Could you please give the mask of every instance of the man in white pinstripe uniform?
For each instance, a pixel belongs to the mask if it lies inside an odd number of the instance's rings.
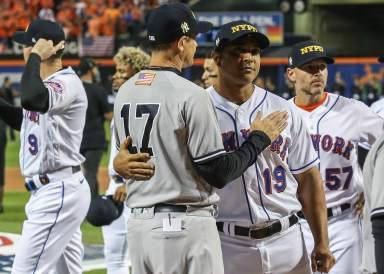
[[[356,100],[329,93],[325,91],[328,73],[327,65],[334,62],[333,58],[328,56],[323,46],[316,41],[304,41],[294,45],[291,50],[287,72],[288,78],[294,85],[296,96],[290,102],[299,111],[310,131],[313,145],[319,156],[320,160],[319,168],[324,181],[323,185],[327,203],[328,229],[331,250],[336,257],[336,264],[330,273],[339,274],[358,274],[361,261],[361,252],[362,238],[359,217],[355,210],[355,206],[362,191],[362,175],[357,158],[357,144],[361,142],[373,143],[383,133],[384,125],[384,120],[362,103]],[[304,220],[303,229],[307,246],[310,251],[314,241],[310,233],[308,225]]]
[[[310,136],[302,119],[287,101],[252,84],[260,69],[260,50],[266,48],[269,44],[268,38],[257,31],[256,27],[245,21],[235,21],[222,26],[217,36],[213,57],[219,68],[218,78],[212,87],[207,89],[216,109],[225,149],[233,152],[247,137],[250,123],[259,112],[263,116],[276,110],[286,110],[289,114],[288,126],[257,159],[256,164],[250,167],[230,185],[218,192],[220,197],[218,223],[223,253],[225,273],[253,274],[257,273],[292,274],[311,273],[311,267],[305,246],[302,232],[295,213],[302,209],[311,222],[311,228],[317,243],[312,253],[313,267],[326,272],[333,266],[333,257],[329,251],[326,227],[325,202],[320,175],[316,167],[318,158],[312,146]]]
[[[22,174],[25,178],[25,185],[31,195],[25,209],[27,217],[23,224],[22,235],[17,247],[16,254],[12,269],[13,274],[27,274],[36,273],[46,274],[55,269],[58,273],[82,273],[81,263],[83,255],[80,226],[88,210],[90,199],[90,189],[80,169],[80,165],[84,160],[79,151],[85,120],[85,116],[87,105],[87,98],[81,81],[71,68],[62,68],[61,58],[64,46],[64,33],[62,29],[57,23],[45,20],[34,20],[26,30],[14,33],[13,39],[24,46],[23,52],[26,64],[21,81],[21,100],[22,108],[15,107],[8,112],[14,112],[13,119],[21,122],[20,138],[21,142],[20,155],[20,166]]]

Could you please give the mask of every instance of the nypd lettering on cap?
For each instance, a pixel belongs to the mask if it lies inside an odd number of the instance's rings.
[[[247,24],[238,24],[240,25],[232,26],[231,29],[232,33],[235,33],[241,31],[246,31],[244,30],[248,31],[257,32],[256,26],[255,28],[254,26]]]
[[[316,51],[319,52],[324,52],[324,50],[322,46],[316,45],[312,45],[314,46],[307,46],[300,49],[300,53],[303,55],[308,53]]]

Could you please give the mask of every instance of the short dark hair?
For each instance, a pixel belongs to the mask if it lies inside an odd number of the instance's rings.
[[[164,44],[152,44],[150,45],[151,51],[162,51],[170,49],[172,46],[172,45],[175,41],[172,42]]]

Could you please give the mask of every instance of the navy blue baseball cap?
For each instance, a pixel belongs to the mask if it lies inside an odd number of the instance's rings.
[[[84,75],[85,74],[89,71],[95,67],[96,67],[96,63],[91,59],[90,58],[82,57],[78,66],[76,69],[76,73],[80,76]]]
[[[113,201],[113,195],[104,196],[106,195],[98,195],[92,198],[88,212],[86,218],[88,222],[94,226],[102,226],[111,224],[115,220],[120,217],[122,213],[124,208],[124,204]]]
[[[213,27],[212,23],[205,21],[197,21],[195,16],[189,7],[184,4],[178,3],[171,4],[165,4],[153,10],[150,14],[147,23],[147,36],[150,44],[154,45],[171,43],[183,36],[190,36],[209,31]]]
[[[18,43],[28,46],[32,46],[41,38],[48,40],[52,40],[54,45],[55,45],[64,40],[65,40],[65,35],[63,30],[61,26],[55,22],[53,22],[48,20],[39,19],[32,21],[25,31],[18,31],[13,34],[13,40]]]
[[[298,67],[313,60],[318,59],[322,59],[328,64],[334,64],[334,59],[328,56],[325,49],[319,42],[311,40],[295,43],[291,49],[290,54],[288,58],[288,66],[291,68]]]
[[[254,39],[256,44],[260,49],[264,49],[269,46],[270,42],[267,36],[259,32],[255,26],[248,22],[243,20],[238,20],[222,25],[219,30],[215,39],[215,48],[217,49],[222,47],[225,43],[232,42],[240,38],[245,37],[250,37]]]

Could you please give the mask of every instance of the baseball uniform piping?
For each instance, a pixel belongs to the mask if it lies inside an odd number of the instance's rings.
[[[271,219],[269,215],[265,206],[264,207],[263,199],[261,193],[260,178],[259,173],[257,169],[257,165],[255,162],[255,166],[257,181],[258,189],[261,206],[262,206],[263,210],[267,216],[269,221]],[[255,112],[262,104],[266,99],[268,93],[265,89],[265,93],[264,96],[259,104],[254,108],[250,114],[249,119],[249,124],[253,123],[252,122],[252,117]]]
[[[245,182],[244,173],[241,175],[243,187],[248,209],[248,211],[251,223],[254,224],[254,219],[253,221],[252,213],[248,197]],[[219,110],[223,112],[229,116],[233,122],[235,130],[236,142],[237,147],[241,146],[239,144],[237,126],[236,121],[232,116],[230,113],[225,110],[215,107]]]
[[[40,254],[37,260],[35,268],[33,272],[34,274],[38,266],[39,261],[43,253],[47,242],[49,238],[51,232],[56,223],[61,210],[63,206],[64,196],[64,182],[62,182],[62,196],[60,208],[58,209],[55,220],[51,227],[49,229],[47,237]]]
[[[319,134],[319,128],[321,120],[329,113],[336,104],[338,101],[340,97],[341,96],[338,96],[334,104],[330,107],[328,111],[321,116],[317,123],[317,134]],[[318,158],[320,161],[320,150],[319,148],[317,152],[318,154]],[[318,168],[320,171],[320,162],[319,160]]]

